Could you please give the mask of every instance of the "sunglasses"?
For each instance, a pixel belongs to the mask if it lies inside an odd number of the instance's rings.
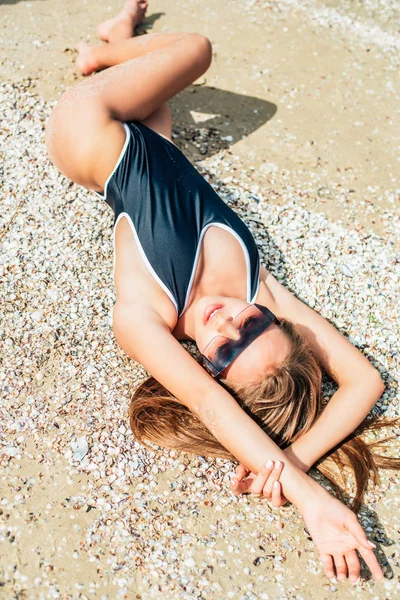
[[[264,331],[274,322],[279,324],[279,320],[268,308],[258,304],[251,304],[241,311],[234,319],[236,328],[240,331],[240,340],[234,340],[222,335],[217,335],[209,342],[201,355],[202,362],[204,367],[212,377],[216,377],[233,362],[234,359],[244,350]]]

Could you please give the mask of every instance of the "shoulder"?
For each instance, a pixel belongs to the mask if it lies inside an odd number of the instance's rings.
[[[273,289],[274,287],[273,280],[276,281],[268,270],[260,264],[259,275],[259,280],[260,280],[258,292],[255,302],[263,305],[270,309],[277,317],[278,315],[279,309],[275,295],[274,297]]]

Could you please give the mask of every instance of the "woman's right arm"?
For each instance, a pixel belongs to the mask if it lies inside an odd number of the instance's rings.
[[[360,566],[354,549],[359,550],[377,580],[383,575],[365,535],[354,514],[290,461],[288,457],[238,404],[230,394],[205,371],[172,335],[168,327],[150,306],[139,307],[120,303],[114,309],[113,329],[116,339],[124,351],[137,361],[182,403],[188,407],[205,425],[224,447],[228,449],[237,460],[245,464],[255,473],[259,472],[268,459],[285,464],[280,479],[284,495],[296,506],[303,516],[320,553],[326,575],[330,577],[334,576],[332,555],[338,570],[348,554],[347,562],[349,573],[356,573]]]
[[[138,362],[183,404],[187,406],[206,426],[224,447],[228,449],[237,460],[249,466],[253,472],[258,473],[267,459],[284,462],[285,467],[280,479],[285,490],[285,496],[302,511],[313,490],[324,490],[307,475],[295,466],[285,454],[238,404],[230,394],[206,372],[203,368],[181,345],[172,335],[169,328],[152,308],[146,305],[138,306],[129,302],[125,303],[118,301],[114,307],[113,320],[113,330],[117,341],[124,351]]]

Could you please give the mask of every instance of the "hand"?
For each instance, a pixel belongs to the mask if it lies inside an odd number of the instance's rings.
[[[281,485],[279,479],[283,469],[283,463],[277,461],[274,466],[273,461],[269,461],[271,465],[264,464],[257,476],[252,472],[244,464],[239,464],[236,468],[236,479],[231,479],[231,490],[236,495],[242,494],[248,492],[261,496],[270,500],[274,507],[279,507],[285,504],[287,500],[283,495]]]
[[[320,555],[325,574],[329,578],[335,577],[334,566],[336,570],[336,578],[341,581],[349,577],[350,582],[354,583],[360,575],[360,565],[356,550],[358,551],[369,568],[375,580],[380,581],[384,576],[372,549],[375,545],[369,542],[364,531],[359,523],[355,514],[340,502],[327,493],[324,498],[311,503],[303,515],[305,522]]]

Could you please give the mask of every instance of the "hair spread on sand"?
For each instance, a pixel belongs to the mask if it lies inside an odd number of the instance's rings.
[[[219,383],[235,398],[238,403],[274,441],[283,450],[309,430],[323,409],[321,385],[322,381],[321,369],[307,341],[290,320],[281,319],[281,328],[290,342],[290,351],[280,365],[260,382],[249,384],[239,384],[220,379]],[[130,425],[135,438],[146,446],[146,440],[159,446],[193,454],[224,458],[237,462],[236,458],[220,443],[190,409],[181,403],[152,376],[137,387],[132,396],[129,412]],[[377,454],[376,450],[395,437],[369,441],[362,435],[369,431],[383,429],[398,423],[398,419],[366,418],[352,434],[313,465],[330,481],[339,497],[343,500],[343,492],[347,491],[346,467],[353,473],[355,484],[355,495],[350,507],[355,513],[359,511],[369,479],[375,484],[379,483],[378,468],[400,469],[400,459]]]

